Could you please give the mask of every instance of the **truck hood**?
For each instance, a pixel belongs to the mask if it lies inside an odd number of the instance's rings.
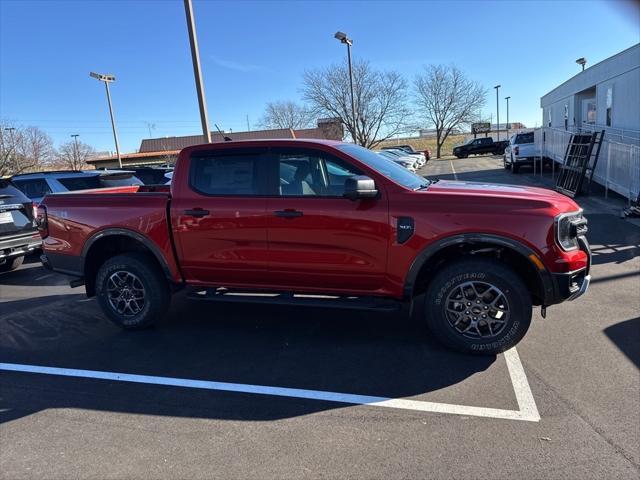
[[[466,196],[474,196],[491,197],[497,199],[505,199],[506,201],[515,199],[535,202],[538,201],[554,207],[561,211],[575,211],[580,208],[573,200],[559,193],[548,189],[528,186],[501,184],[482,182],[473,182],[459,181],[441,180],[430,185],[427,191],[438,193],[443,193],[458,194]]]

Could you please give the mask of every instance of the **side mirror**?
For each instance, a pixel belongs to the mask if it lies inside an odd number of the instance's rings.
[[[374,198],[378,195],[378,191],[376,188],[374,180],[366,176],[352,176],[347,178],[344,185],[345,190],[343,195],[344,197],[354,201],[360,199]]]

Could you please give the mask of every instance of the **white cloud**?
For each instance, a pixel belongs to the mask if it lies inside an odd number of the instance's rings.
[[[235,62],[237,61],[223,59],[218,57],[212,56],[211,59],[215,64],[223,68],[236,71],[245,72],[257,71],[262,69],[262,67],[258,65],[245,63]]]

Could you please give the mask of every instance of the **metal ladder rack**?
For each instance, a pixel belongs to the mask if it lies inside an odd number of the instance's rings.
[[[588,194],[591,183],[598,159],[604,135],[604,130],[587,134],[583,133],[572,134],[568,143],[563,164],[560,171],[556,185],[556,190],[570,197],[574,197],[583,194]],[[586,191],[583,192],[584,179],[587,178]]]

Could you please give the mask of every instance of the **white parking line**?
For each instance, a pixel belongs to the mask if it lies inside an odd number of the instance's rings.
[[[449,159],[450,166],[453,174],[454,176],[454,180],[458,180],[457,174],[454,167],[453,163],[451,159]]]
[[[154,376],[76,369],[5,363],[0,363],[0,370],[5,371],[19,372],[116,381],[221,391],[296,398],[408,410],[512,420],[517,420],[537,422],[540,418],[536,405],[517,352],[514,348],[504,353],[505,357],[519,407],[519,410],[508,410],[405,399],[400,399],[323,391],[234,383]]]

